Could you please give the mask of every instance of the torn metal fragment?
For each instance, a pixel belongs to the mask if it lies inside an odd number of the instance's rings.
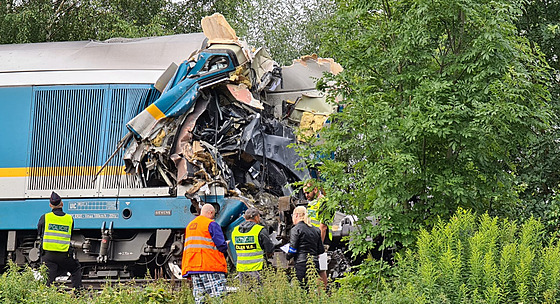
[[[274,134],[267,134],[263,132],[263,128],[261,122],[261,117],[258,113],[244,130],[241,140],[241,147],[246,153],[271,159],[279,163],[288,168],[290,172],[301,180],[303,180],[309,176],[308,171],[300,157],[293,148],[289,147],[296,142],[295,137],[290,129],[278,124],[278,131]]]
[[[227,84],[226,86],[228,90],[233,96],[235,99],[257,109],[263,110],[264,108],[260,102],[259,100],[255,99],[245,84],[234,85],[232,84]]]
[[[205,17],[201,20],[201,26],[203,30],[204,34],[208,39],[208,44],[219,43],[234,43],[238,42],[238,38],[233,28],[229,24],[223,15],[216,13],[212,15]]]
[[[237,56],[230,50],[225,49],[223,50],[210,50],[199,53],[197,57],[196,62],[191,69],[179,70],[186,75],[181,77],[178,74],[175,78],[181,79],[176,85],[161,95],[156,101],[127,123],[127,128],[138,137],[143,139],[149,136],[152,132],[158,121],[167,117],[177,117],[188,112],[195,103],[200,94],[199,90],[225,81],[229,79],[229,73],[233,72],[239,64]]]

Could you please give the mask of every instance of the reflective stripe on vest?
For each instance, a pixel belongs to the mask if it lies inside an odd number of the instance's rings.
[[[71,215],[67,214],[63,216],[57,216],[53,212],[45,214],[45,223],[43,235],[43,242],[42,246],[43,250],[51,251],[64,252],[68,252],[71,242],[72,225],[73,221]]]
[[[242,234],[239,230],[239,226],[235,227],[232,233],[232,239],[237,255],[237,261],[236,268],[238,272],[254,271],[262,270],[264,263],[264,253],[258,240],[258,236],[260,232],[264,227],[260,225],[256,224],[247,232]]]
[[[211,243],[213,244],[213,240],[211,238],[203,237],[188,237],[185,241],[184,251],[185,250],[189,248],[204,248],[217,250],[217,248],[215,245],[201,244],[194,244],[191,242],[196,241],[202,241],[206,242]]]
[[[185,230],[185,239],[182,260],[182,275],[184,276],[190,272],[220,272],[227,273],[227,266],[224,254],[219,251],[216,246],[209,231],[209,226],[212,220],[203,216],[198,216],[188,224]]]

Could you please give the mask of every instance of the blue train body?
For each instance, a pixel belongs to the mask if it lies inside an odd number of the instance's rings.
[[[112,42],[88,42],[54,43],[0,46],[0,93],[0,107],[5,116],[0,121],[1,136],[0,141],[0,265],[12,260],[20,264],[39,262],[39,243],[36,231],[38,218],[49,210],[48,201],[51,191],[56,191],[63,199],[65,212],[71,214],[76,222],[73,240],[76,255],[84,267],[85,278],[142,276],[149,269],[163,267],[170,276],[179,273],[184,228],[197,214],[190,200],[183,195],[177,195],[167,186],[142,184],[135,176],[124,173],[123,151],[110,158],[119,141],[128,131],[125,124],[162,95],[154,87],[154,83],[171,62],[181,61],[200,46],[204,38],[200,33],[156,38]],[[217,220],[226,231],[247,207],[242,201],[219,195],[207,195],[202,200],[215,204],[220,211]],[[100,244],[104,237],[110,238],[111,246],[103,253]],[[172,103],[169,108],[173,115],[183,114],[187,109],[179,110]],[[95,176],[109,158],[100,175]]]
[[[164,270],[168,276],[180,277],[185,226],[195,217],[203,203],[212,203],[217,210],[216,219],[229,239],[235,226],[244,221],[242,214],[250,206],[261,207],[263,223],[279,243],[287,242],[291,221],[289,214],[294,206],[291,184],[310,178],[305,164],[292,147],[298,140],[291,127],[306,123],[305,128],[316,130],[332,110],[323,95],[315,91],[313,79],[337,67],[334,63],[311,57],[281,69],[262,48],[254,51],[236,39],[206,40],[202,33],[137,39],[119,39],[102,42],[63,42],[15,45],[0,45],[0,108],[3,112],[0,127],[0,266],[11,260],[19,264],[39,265],[40,261],[40,241],[37,236],[36,225],[40,216],[49,211],[48,199],[54,190],[63,198],[63,210],[74,218],[75,229],[72,240],[75,255],[82,264],[85,278],[136,277]],[[230,247],[229,260],[235,263],[235,250]]]

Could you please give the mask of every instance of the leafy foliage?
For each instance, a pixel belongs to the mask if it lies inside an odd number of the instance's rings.
[[[560,9],[560,1],[556,0],[539,0],[537,1],[530,1],[526,2],[523,10],[523,14],[517,23],[520,30],[521,34],[529,38],[529,40],[539,46],[548,59],[551,66],[556,70],[560,70],[560,59],[558,55],[560,55],[560,15],[557,13]]]
[[[560,227],[559,217],[560,203],[557,198],[560,179],[557,168],[560,167],[560,153],[559,144],[560,132],[558,119],[560,115],[560,14],[556,13],[560,10],[560,1],[556,0],[549,1],[526,1],[522,16],[517,22],[521,36],[527,37],[531,42],[531,48],[540,48],[545,55],[550,66],[554,69],[553,75],[548,84],[551,95],[551,103],[555,114],[553,123],[555,127],[540,133],[537,139],[531,146],[520,153],[517,164],[520,179],[519,184],[525,188],[520,197],[523,203],[518,205],[516,217],[521,218],[527,218],[534,216],[541,218],[550,233],[556,233]]]
[[[251,44],[268,48],[275,59],[282,63],[288,64],[295,58],[305,54],[317,53],[320,43],[317,33],[321,29],[322,21],[336,12],[333,0],[323,0],[305,1],[297,0],[283,1],[259,0],[255,1],[225,0],[176,1],[162,0],[62,0],[53,1],[47,0],[8,0],[0,3],[0,44],[54,41],[70,41],[94,39],[101,40],[118,37],[130,38],[198,32],[202,31],[200,21],[204,17],[217,12],[222,13],[237,31],[239,35],[244,37]]]
[[[560,245],[555,241],[548,241],[543,237],[544,231],[542,223],[534,219],[530,219],[522,224],[492,217],[487,214],[476,216],[471,212],[460,210],[448,222],[438,221],[430,231],[422,229],[419,235],[416,250],[409,250],[397,259],[394,276],[384,278],[377,291],[372,294],[372,302],[395,303],[552,303],[559,301]]]
[[[237,7],[241,5],[245,1],[233,0],[204,0],[200,1],[182,1],[174,3],[170,5],[167,14],[168,23],[173,30],[174,33],[186,33],[201,32],[202,30],[200,22],[203,17],[211,15],[217,12],[225,16],[226,20],[231,23],[240,22],[242,24],[243,20],[237,21],[238,17],[235,12]]]
[[[325,293],[322,287],[322,283],[318,282],[317,277],[317,273],[313,271],[308,272],[308,280],[309,284],[308,288],[301,288],[296,278],[291,275],[287,275],[284,269],[269,269],[262,272],[262,281],[261,285],[256,284],[252,285],[244,284],[241,286],[237,280],[231,281],[234,287],[239,288],[236,292],[229,295],[224,299],[223,303],[242,303],[246,304],[269,303],[344,303],[356,303],[355,299],[365,295],[364,291],[345,290],[333,288],[329,294]],[[315,270],[314,267],[309,269]]]
[[[323,31],[324,21],[335,13],[336,6],[333,0],[315,0],[311,1],[291,0],[280,1],[270,0],[257,0],[255,1],[241,1],[236,11],[236,18],[232,18],[233,22],[241,35],[252,45],[266,47],[270,52],[273,58],[280,63],[286,65],[291,64],[292,60],[301,56],[319,52],[320,42],[318,33]]]
[[[510,215],[523,188],[517,181],[515,161],[519,151],[529,145],[541,131],[549,129],[552,114],[547,87],[550,75],[544,56],[523,37],[519,37],[515,22],[521,12],[522,2],[514,0],[476,1],[446,1],[402,0],[404,1],[341,2],[336,17],[332,19],[322,39],[324,54],[334,54],[336,60],[346,68],[337,76],[324,78],[318,85],[345,100],[344,110],[333,115],[331,125],[321,133],[321,144],[309,148],[308,155],[334,155],[334,158],[315,158],[314,166],[319,166],[332,209],[342,204],[347,213],[356,214],[360,219],[360,230],[352,239],[354,254],[362,254],[375,245],[367,240],[379,235],[385,237],[387,246],[400,243],[406,246],[412,244],[419,228],[433,226],[439,217],[448,219],[458,206],[497,215]]]
[[[121,0],[117,1],[99,0],[80,1],[76,0],[60,0],[56,1],[42,0],[32,1],[5,1],[0,6],[0,43],[22,43],[52,41],[66,41],[95,39],[102,40],[115,37],[135,37],[161,35],[174,33],[166,20],[165,10],[168,4],[166,0],[152,0],[148,1],[132,0]]]
[[[240,1],[233,0],[225,1],[210,0],[173,2],[166,0],[90,0],[86,1],[74,0],[35,0],[33,1],[9,1],[0,3],[0,43],[20,43],[54,41],[69,41],[93,39],[102,40],[117,37],[131,38],[197,32],[201,31],[200,20],[205,16],[218,12],[224,12],[225,17],[234,18],[233,14]]]

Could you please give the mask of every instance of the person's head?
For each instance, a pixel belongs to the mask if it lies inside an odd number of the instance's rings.
[[[51,194],[49,202],[51,209],[62,208],[63,204],[61,198],[58,194],[53,191]]]
[[[309,182],[303,187],[303,190],[308,201],[311,201],[320,197],[321,196],[321,192],[319,191],[318,187]]]
[[[307,209],[303,206],[299,206],[295,208],[292,214],[292,220],[294,225],[302,221],[309,226],[311,226],[310,221],[308,217]]]
[[[259,223],[260,221],[260,217],[261,213],[260,213],[259,209],[258,209],[254,207],[250,207],[245,211],[244,216],[245,220],[255,222],[255,223]]]
[[[214,207],[210,204],[204,204],[201,209],[200,214],[201,215],[206,217],[210,219],[214,219],[215,218],[215,214],[216,212]]]

